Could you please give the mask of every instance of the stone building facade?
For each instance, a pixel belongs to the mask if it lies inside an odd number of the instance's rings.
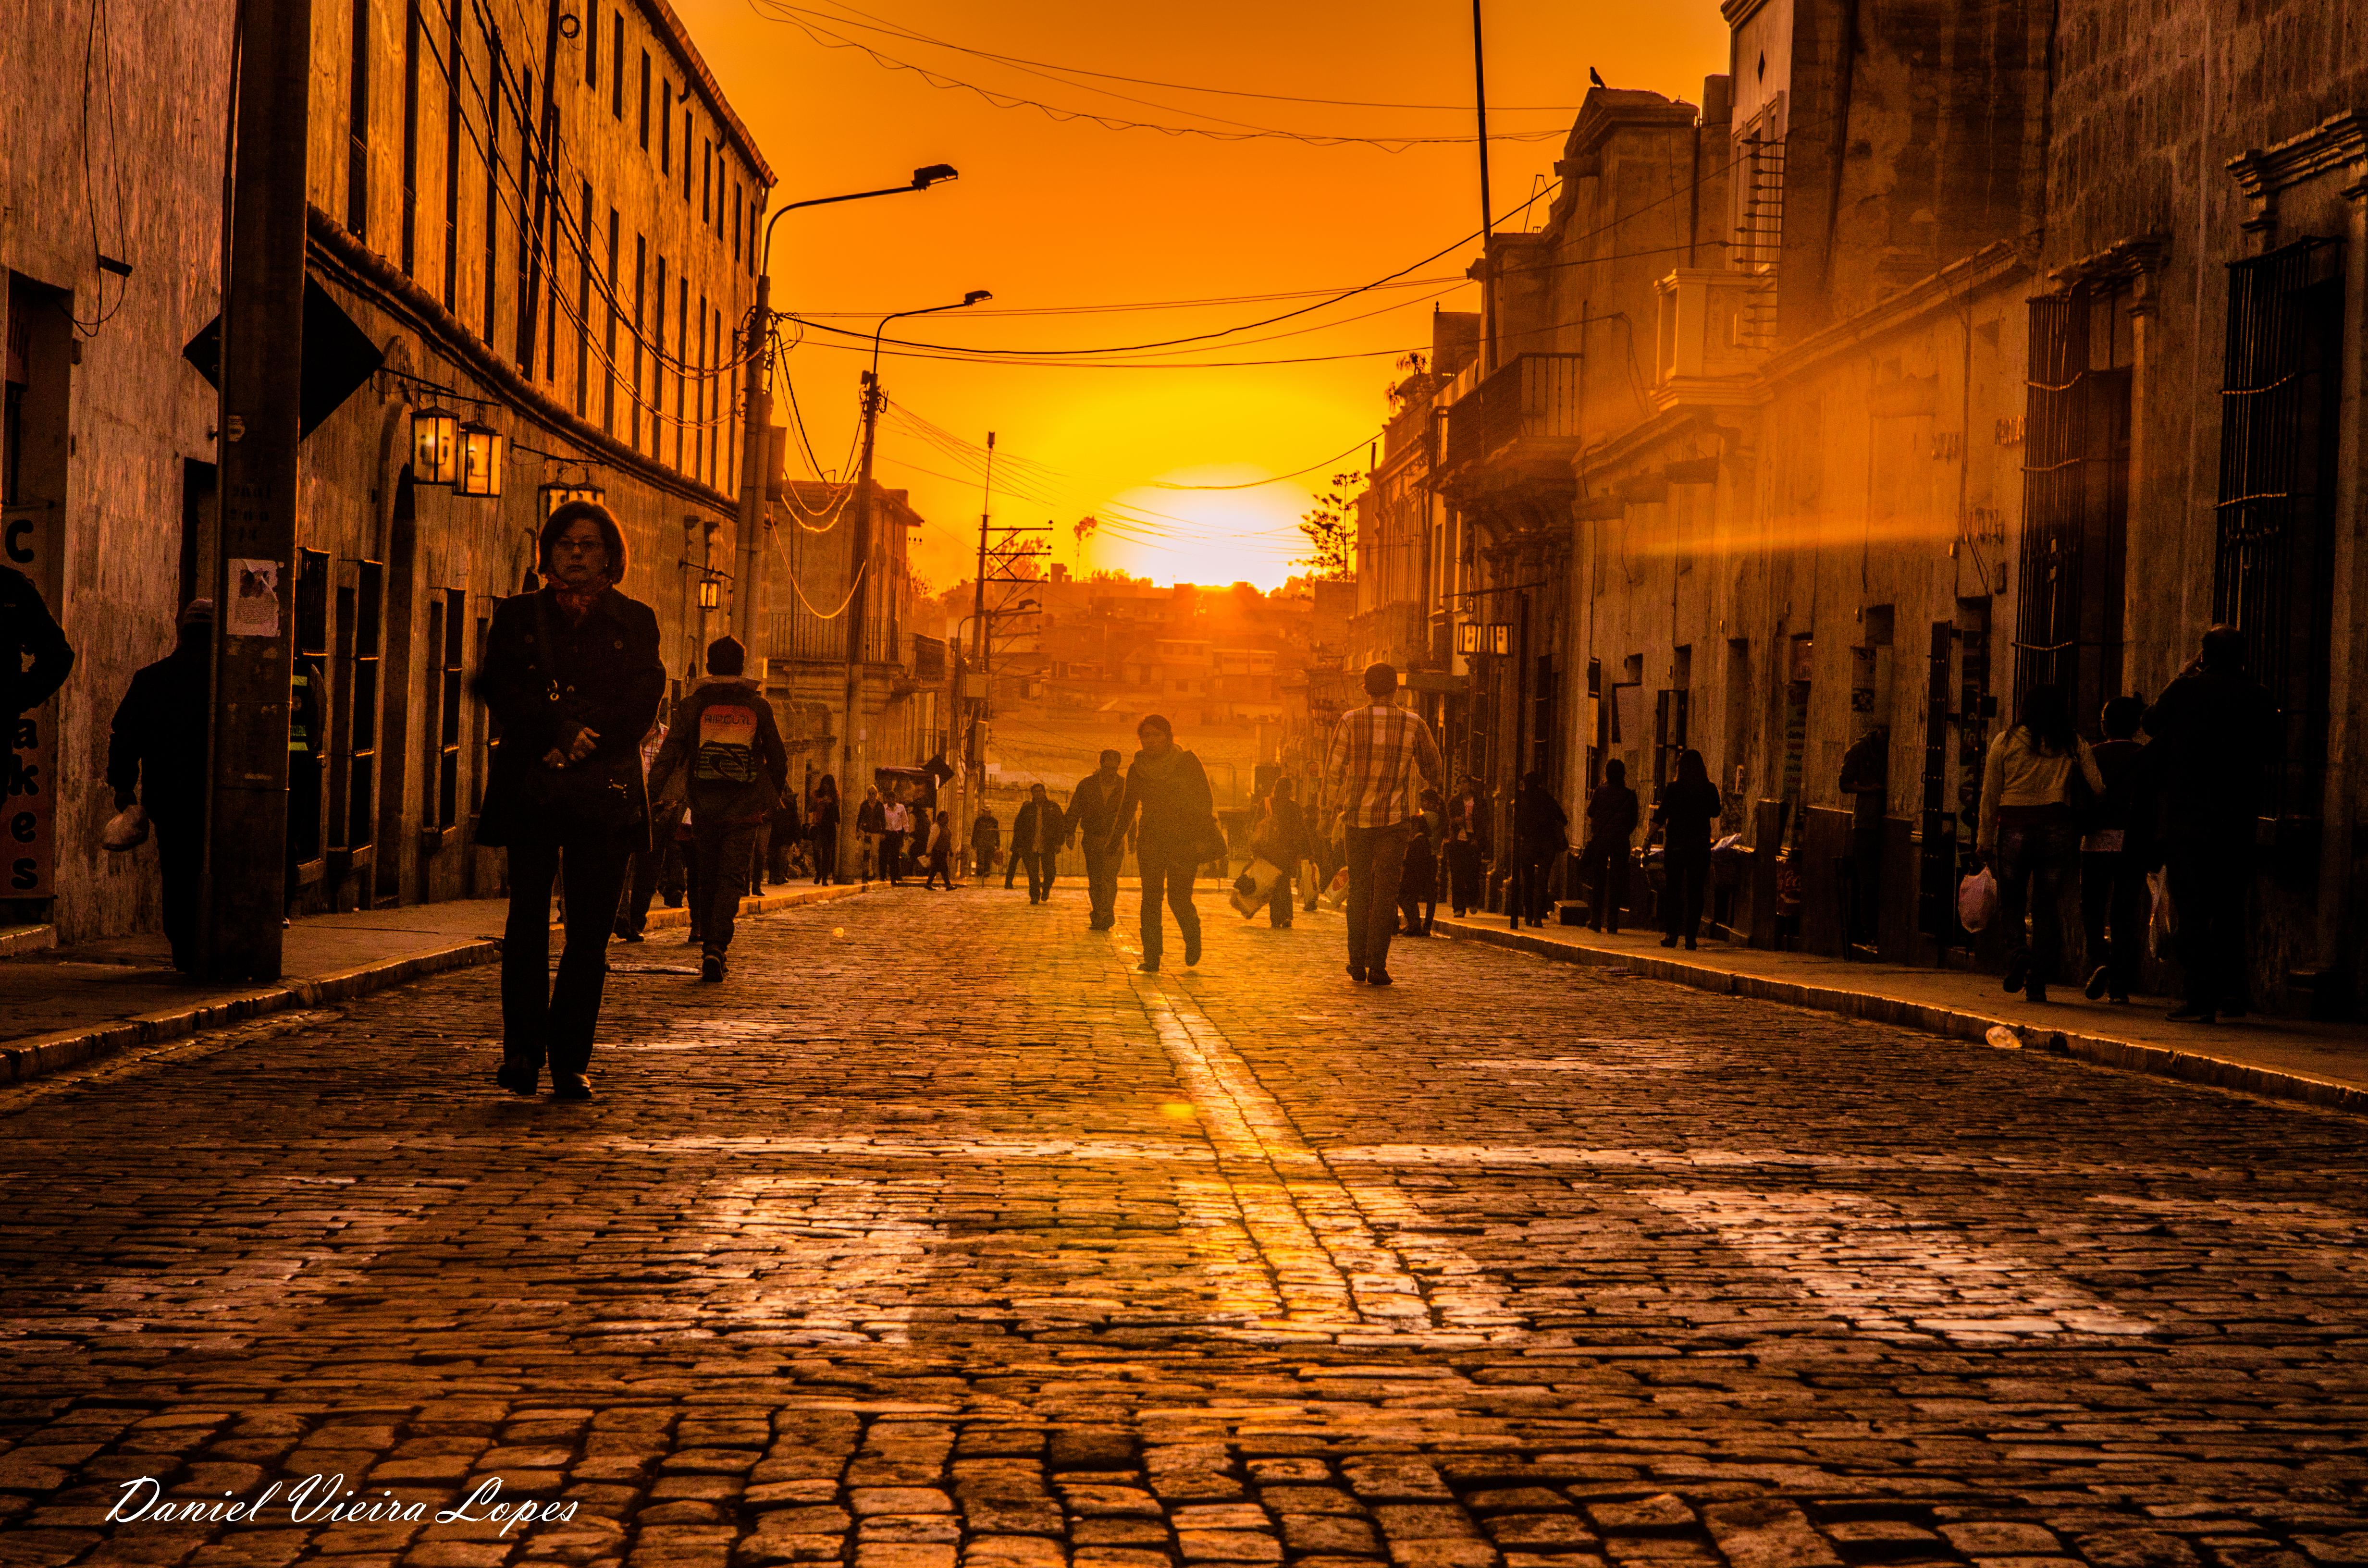
[[[1703,752],[1748,854],[1717,907],[1738,938],[1932,963],[1992,958],[1954,922],[1949,893],[1967,864],[1985,747],[2034,683],[2064,687],[2090,734],[2106,697],[2159,694],[2214,621],[2236,622],[2284,719],[2248,908],[2257,1006],[2343,1014],[2368,940],[2358,918],[2364,576],[2359,403],[2368,278],[2368,36],[2317,0],[2174,0],[2139,11],[2103,0],[1725,0],[1732,65],[1694,107],[1599,89],[1575,124],[1552,217],[1539,233],[1499,237],[1480,263],[1495,356],[1433,396],[1444,435],[1430,485],[1487,594],[1463,601],[1432,585],[1424,606],[1508,652],[1476,656],[1467,764],[1501,791],[1521,767],[1543,766],[1574,804],[1616,756],[1648,797],[1685,747]],[[1885,762],[1882,790],[1845,794],[1841,759],[1862,741]],[[1382,551],[1395,501],[1377,494],[1363,515]]]
[[[291,594],[299,654],[320,670],[324,787],[301,878],[304,907],[346,908],[496,892],[499,857],[472,848],[470,827],[494,736],[467,690],[495,599],[526,585],[553,487],[599,493],[625,528],[631,566],[622,589],[657,609],[675,692],[696,676],[704,580],[729,604],[728,555],[737,485],[736,331],[755,295],[756,235],[772,175],[665,1],[318,0],[311,41],[310,243],[307,370],[335,335],[313,331],[315,308],[351,324],[346,357],[376,368],[306,436]],[[11,323],[23,322],[25,392],[11,384],[9,459],[35,465],[17,508],[40,506],[54,608],[85,657],[62,698],[54,900],[47,912],[66,941],[154,926],[154,876],[143,857],[103,858],[96,846],[108,720],[131,670],[169,648],[177,608],[210,585],[215,395],[183,351],[220,310],[228,0],[178,0],[132,15],[116,7],[94,53],[117,113],[113,165],[141,187],[121,281],[93,267],[76,166],[73,108],[87,86],[78,55],[37,46],[34,28],[6,36],[9,74],[58,99],[59,114],[12,116],[6,132]],[[434,407],[499,433],[507,443],[497,498],[420,481],[412,460],[414,416]],[[47,462],[63,407],[67,460]],[[170,79],[172,92],[134,92],[132,83]]]

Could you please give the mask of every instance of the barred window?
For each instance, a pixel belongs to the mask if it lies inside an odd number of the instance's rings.
[[[2262,808],[2265,814],[2316,817],[2324,783],[2331,642],[2333,517],[2340,389],[2339,358],[2342,319],[2341,243],[2307,238],[2230,266],[2213,618],[2242,630],[2249,671],[2267,687],[2281,711],[2283,752]]]

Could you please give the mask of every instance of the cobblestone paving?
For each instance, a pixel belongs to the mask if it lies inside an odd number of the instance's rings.
[[[2368,1563],[2360,1121],[1440,941],[1401,949],[1389,991],[1347,984],[1337,919],[1279,933],[1215,916],[1201,970],[1135,976],[1130,938],[1085,933],[1078,894],[1039,909],[1000,891],[873,896],[744,925],[729,984],[697,986],[675,947],[620,948],[592,1105],[515,1101],[493,1092],[495,975],[484,969],[155,1051],[133,1062],[0,1096],[0,1562],[752,1565],[848,1561],[863,1568],[1145,1568],[1168,1562],[1419,1568],[1792,1568],[1964,1563],[1993,1568],[2288,1568]],[[106,1523],[109,1507],[254,1500],[280,1483],[256,1519]],[[435,1521],[489,1481],[564,1519]]]

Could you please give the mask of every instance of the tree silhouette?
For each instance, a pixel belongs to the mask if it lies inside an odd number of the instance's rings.
[[[1310,552],[1293,562],[1307,566],[1310,577],[1320,580],[1343,580],[1351,575],[1353,486],[1364,476],[1359,472],[1333,474],[1329,490],[1315,497],[1316,505],[1304,515],[1299,528],[1309,542]]]

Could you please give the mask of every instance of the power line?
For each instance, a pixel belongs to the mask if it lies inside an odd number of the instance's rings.
[[[1235,491],[1258,488],[1285,481],[1326,467],[1353,454],[1360,449],[1369,445],[1372,437],[1368,436],[1360,437],[1348,449],[1333,456],[1284,474],[1245,483],[1219,485],[1188,485],[1158,481],[1150,482],[1153,487],[1168,490],[1188,491]]]
[[[849,24],[836,17],[826,18],[839,25],[852,25],[999,62],[1159,88],[1272,101],[1342,107],[1470,112],[1471,104],[1446,105],[1325,98],[1165,82],[1024,59],[958,44],[888,22],[841,0],[832,0],[840,9],[870,20]],[[1503,112],[1576,112],[1579,105],[1505,106]],[[787,6],[784,0],[768,0],[789,9],[803,9]]]
[[[1033,108],[1056,122],[1087,121],[1111,131],[1147,130],[1172,136],[1196,136],[1221,141],[1285,140],[1315,146],[1363,145],[1395,153],[1417,145],[1469,145],[1474,138],[1462,136],[1372,137],[1304,133],[1201,116],[1244,128],[1229,131],[1136,120],[1087,110],[1074,109],[985,87],[891,56],[867,44],[829,31],[782,6],[778,0],[752,0],[759,8],[771,10],[775,18],[803,32],[821,48],[859,51],[884,69],[911,73],[939,90],[967,90],[997,109]],[[1531,132],[1506,132],[1489,138],[1493,141],[1533,142],[1567,134],[1558,129]],[[1190,115],[1200,111],[1170,109]]]

